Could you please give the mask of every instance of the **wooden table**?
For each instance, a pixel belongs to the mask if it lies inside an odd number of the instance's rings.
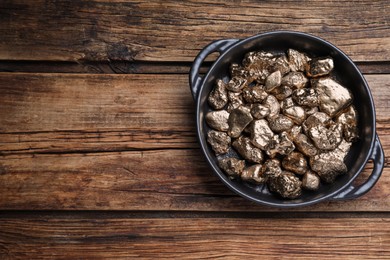
[[[334,258],[367,259],[390,258],[390,170],[387,159],[382,177],[369,193],[355,200],[340,202],[326,202],[304,208],[282,210],[256,205],[230,192],[211,172],[200,149],[195,132],[195,107],[188,85],[188,71],[195,56],[208,42],[223,38],[243,38],[266,31],[285,29],[312,33],[337,45],[353,59],[365,75],[375,100],[378,132],[386,153],[390,153],[390,5],[388,1],[233,1],[99,1],[27,1],[18,0],[0,2],[0,210],[0,259],[35,258],[99,259],[120,258],[234,258],[239,259],[251,257]],[[371,172],[373,164],[369,164],[357,182],[362,182]]]

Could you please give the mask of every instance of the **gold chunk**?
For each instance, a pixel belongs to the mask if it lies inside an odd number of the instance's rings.
[[[285,109],[283,113],[292,120],[293,120],[293,122],[299,125],[302,124],[306,117],[306,115],[305,111],[302,107],[298,106],[293,106],[286,109]]]
[[[352,101],[352,96],[349,90],[341,85],[337,82],[330,78],[321,78],[312,80],[312,85],[316,90],[318,94],[319,106],[321,111],[327,113],[330,117],[334,117],[339,112],[348,106]]]
[[[291,71],[290,66],[290,65],[286,56],[285,55],[281,55],[283,56],[278,57],[275,62],[274,65],[274,70],[280,71],[282,76],[283,76]]]
[[[230,113],[235,109],[239,107],[244,104],[242,94],[240,93],[233,92],[229,91],[228,94],[228,98],[229,102],[227,107],[226,110]]]
[[[259,52],[249,52],[245,57],[242,63],[243,63],[244,67],[249,71],[249,73],[251,80],[255,80],[259,83],[263,84],[270,73],[270,69],[272,68],[275,61],[275,58],[273,54],[261,51]]]
[[[306,115],[307,116],[309,116],[317,112],[319,112],[319,111],[318,107],[304,107]]]
[[[305,159],[304,155],[298,152],[292,152],[289,154],[283,159],[282,164],[283,168],[294,173],[299,174],[297,175],[302,175],[307,171],[308,167],[306,159]]]
[[[244,169],[241,175],[241,177],[243,180],[252,182],[260,184],[260,183],[264,183],[266,180],[266,179],[262,170],[262,165],[260,164],[255,164]]]
[[[324,182],[330,183],[334,182],[334,181],[338,175],[342,174],[347,172],[347,168],[342,159],[341,161],[338,155],[331,152],[324,152],[326,153],[321,153],[315,156],[310,158],[310,163],[311,169],[317,173]]]
[[[333,124],[328,128],[322,125],[317,125],[313,127],[308,130],[308,134],[311,139],[316,147],[319,149],[324,150],[333,150],[341,143],[342,139],[342,125],[340,124]]]
[[[292,96],[293,99],[298,105],[303,106],[314,107],[318,106],[318,98],[316,90],[312,88],[304,88],[300,89],[297,89],[293,91]]]
[[[294,89],[298,89],[303,88],[305,87],[308,81],[308,80],[302,72],[296,72],[292,71],[286,75],[281,79],[281,85],[290,87]]]
[[[290,154],[295,148],[294,144],[293,143],[286,132],[283,132],[279,135],[275,135],[269,143],[266,150],[266,154],[271,158],[275,158],[277,154],[284,156]]]
[[[272,118],[278,115],[280,111],[280,105],[277,99],[272,95],[268,95],[266,99],[263,101],[263,105],[264,105],[270,109],[270,114],[269,112],[268,118]]]
[[[308,170],[304,175],[302,181],[302,188],[309,190],[313,190],[311,191],[317,190],[319,189],[320,181],[320,179],[317,174],[316,174],[312,171]]]
[[[267,92],[265,92],[261,86],[256,86],[252,87],[245,87],[242,92],[243,97],[246,102],[248,103],[252,103],[261,102],[268,96]]]
[[[230,67],[230,74],[232,78],[236,77],[241,78],[246,78],[248,77],[248,73],[246,69],[245,69],[241,66],[239,64],[233,63]]]
[[[309,129],[318,125],[329,126],[331,122],[332,122],[330,117],[326,114],[322,112],[315,112],[306,119],[303,124],[303,129],[305,133],[309,133],[308,132]]]
[[[234,178],[239,176],[243,171],[245,167],[245,162],[244,160],[240,160],[236,158],[232,157],[228,158],[221,159],[217,162],[219,162],[219,167],[227,173],[229,177]]]
[[[251,113],[253,117],[257,119],[261,119],[266,117],[270,114],[270,110],[269,107],[266,106],[258,103],[254,103],[251,109]]]
[[[300,126],[294,125],[290,130],[286,132],[289,138],[289,139],[293,140],[301,133],[302,127]]]
[[[248,83],[247,79],[238,77],[233,77],[228,83],[226,86],[227,89],[234,92],[241,92],[241,91]]]
[[[272,91],[271,92],[277,99],[281,101],[292,95],[292,91],[293,92],[291,88],[283,85],[276,88]]]
[[[228,100],[228,96],[227,92],[226,85],[222,80],[218,79],[216,82],[216,86],[214,88],[210,93],[208,99],[208,103],[211,104],[209,105],[215,109],[221,109],[227,104]]]
[[[266,179],[272,177],[270,178],[275,177],[281,174],[282,173],[281,164],[279,160],[275,159],[269,159],[263,164],[262,169],[263,174]]]
[[[244,106],[241,106],[231,111],[228,120],[229,127],[228,132],[229,136],[235,138],[239,137],[241,133],[245,128],[253,119],[249,108]]]
[[[332,71],[334,67],[334,63],[332,58],[328,57],[324,58],[317,58],[310,61],[308,65],[307,74],[310,77],[316,77],[323,76],[328,74]]]
[[[298,177],[297,177],[292,173],[287,171],[283,171],[281,174],[276,177],[272,178],[268,181],[268,186],[271,192],[273,192],[277,193],[284,198],[293,199],[294,199],[300,196],[302,192],[301,187],[301,182]]]
[[[352,143],[347,141],[343,140],[340,144],[335,150],[331,151],[329,151],[340,160],[344,160],[344,159],[347,155],[350,150],[350,148],[352,145]]]
[[[357,116],[357,113],[354,107],[355,106],[349,106],[341,115],[337,117],[336,122],[341,123],[343,126],[343,133],[345,140],[350,142],[354,141],[358,139]]]
[[[208,132],[207,137],[207,141],[211,146],[215,153],[218,155],[227,153],[230,147],[231,142],[231,138],[224,132],[214,131],[216,130],[212,130]]]
[[[282,110],[283,111],[288,108],[294,106],[295,106],[295,104],[292,98],[293,97],[289,97],[285,99],[280,102],[280,106]]]
[[[293,49],[290,49],[287,51],[289,64],[292,71],[299,71],[304,72],[308,65],[308,63],[311,59],[304,53],[302,53]]]
[[[205,118],[208,125],[214,129],[220,131],[227,131],[229,127],[228,123],[229,113],[225,110],[221,110],[217,111],[211,111],[207,113]]]
[[[239,154],[245,159],[251,162],[257,163],[261,163],[263,160],[263,152],[258,148],[253,145],[248,137],[240,136],[239,138],[234,141],[233,141],[232,145]]]
[[[309,138],[305,135],[301,133],[298,133],[293,140],[295,145],[298,150],[305,155],[310,157],[314,156],[318,153],[318,149],[317,149]]]
[[[269,120],[269,125],[272,131],[277,132],[275,133],[280,133],[284,131],[286,131],[292,128],[294,124],[294,123],[291,119],[286,116],[282,115],[284,114],[279,114],[279,115]]]
[[[269,92],[276,88],[277,87],[279,87],[281,83],[281,73],[280,71],[276,71],[272,73],[266,78],[265,85],[265,91]]]
[[[263,150],[265,150],[272,138],[273,138],[274,134],[270,128],[268,123],[267,121],[263,119],[258,119],[260,120],[254,120],[250,126],[251,137],[251,141],[253,145]]]

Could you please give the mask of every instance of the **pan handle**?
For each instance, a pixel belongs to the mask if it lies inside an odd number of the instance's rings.
[[[201,50],[195,59],[190,70],[189,77],[190,86],[191,90],[194,100],[196,100],[199,93],[201,84],[202,82],[202,78],[199,74],[199,71],[202,64],[206,57],[212,53],[217,52],[221,54],[233,44],[240,40],[238,39],[224,39],[222,40],[218,40],[211,43]]]
[[[376,183],[381,175],[384,167],[385,158],[383,149],[378,136],[377,133],[375,139],[375,144],[369,159],[373,160],[374,166],[372,173],[364,183],[357,187],[351,185],[347,188],[333,197],[332,196],[332,200],[340,200],[353,199],[361,196],[368,192]]]

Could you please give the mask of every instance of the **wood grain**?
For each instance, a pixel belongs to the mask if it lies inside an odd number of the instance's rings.
[[[111,151],[142,149],[198,148],[195,131],[195,105],[189,89],[187,75],[105,75],[0,73],[0,153],[4,155],[18,153],[51,153]],[[378,131],[386,150],[390,148],[388,136],[390,126],[389,101],[390,75],[366,75],[373,94],[376,107]]]
[[[0,253],[3,259],[27,258],[32,259],[110,259],[125,258],[160,259],[176,258],[185,259],[203,259],[218,258],[241,259],[245,257],[256,258],[262,258],[327,259],[331,258],[354,259],[388,259],[390,255],[390,218],[288,218],[284,219],[262,218],[258,219],[244,218],[214,218],[210,219],[196,218],[137,219],[117,218],[81,218],[76,216],[72,218],[61,217],[57,218],[2,218],[0,222]]]
[[[254,211],[271,210],[246,201],[228,191],[212,173],[205,162],[195,138],[194,107],[185,75],[156,75],[151,82],[149,75],[84,75],[1,73],[0,78],[1,85],[0,115],[0,171],[1,209],[63,209],[94,210],[98,209],[133,210],[191,210]],[[322,211],[390,211],[390,169],[386,161],[386,167],[379,183],[365,196],[355,201],[325,203],[302,210]],[[371,75],[366,76],[372,89],[377,107],[379,132],[386,154],[390,152],[388,109],[389,75]],[[363,175],[368,176],[373,166],[369,165]]]
[[[0,209],[26,210],[179,210],[220,211],[275,211],[276,209],[256,205],[230,192],[212,172],[209,168],[199,149],[192,150],[168,150],[83,154],[33,155],[21,155],[7,156],[0,158],[0,188],[1,192]],[[358,199],[342,202],[326,202],[313,206],[297,209],[301,211],[367,211],[386,212],[390,211],[390,178],[388,165],[387,165],[380,180],[370,192]],[[369,175],[372,169],[370,164],[361,177],[359,182]]]
[[[357,61],[389,61],[390,53],[390,31],[388,15],[390,8],[389,1],[325,1],[319,0],[302,3],[301,1],[213,1],[134,1],[85,1],[77,2],[45,0],[34,1],[20,0],[16,1],[0,1],[0,60],[24,60],[77,61],[85,60],[102,61],[110,60],[143,61],[192,61],[201,48],[211,41],[223,38],[243,38],[263,32],[275,30],[293,30],[315,34],[335,44]]]

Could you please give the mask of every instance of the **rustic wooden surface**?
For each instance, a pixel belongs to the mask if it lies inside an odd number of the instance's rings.
[[[355,60],[369,83],[376,104],[377,127],[386,155],[390,153],[390,5],[388,1],[293,1],[184,1],[44,1],[1,1],[0,8],[0,259],[37,259],[60,258],[66,259],[153,258],[230,258],[241,259],[245,257],[280,258],[309,258],[390,259],[390,167],[386,157],[382,178],[369,193],[355,200],[340,202],[325,202],[305,208],[282,210],[256,205],[232,193],[215,177],[207,166],[196,139],[194,105],[188,85],[188,71],[194,57],[204,45],[215,39],[226,38],[242,38],[265,31],[287,29],[312,33],[334,43]],[[369,163],[357,183],[363,182],[373,169]],[[213,55],[205,65],[203,71],[212,63]]]

